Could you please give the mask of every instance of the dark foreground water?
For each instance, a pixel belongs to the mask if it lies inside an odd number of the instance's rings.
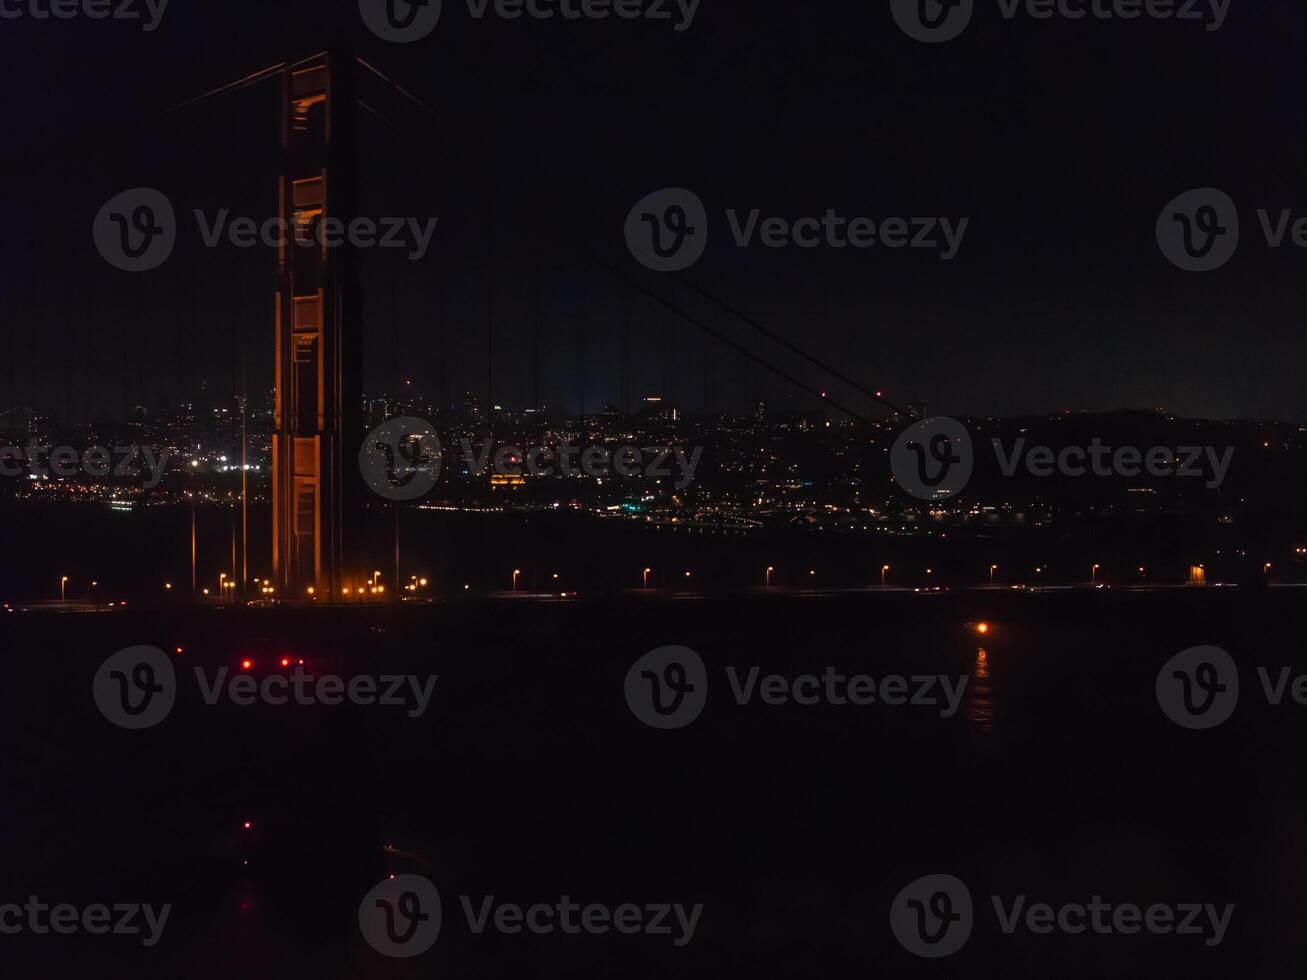
[[[1302,594],[1210,591],[1145,594],[869,595],[544,603],[524,600],[370,610],[224,610],[6,616],[0,705],[4,782],[0,903],[173,905],[158,943],[146,949],[141,935],[33,934],[0,934],[5,976],[260,977],[783,976],[1300,977],[1307,959],[1307,801],[1302,762],[1307,706],[1269,704],[1255,668],[1306,670]],[[313,673],[438,675],[426,712],[380,705],[207,705],[193,670],[281,674],[283,656]],[[940,675],[966,688],[952,713],[938,681],[926,695],[909,679],[905,704],[798,704],[738,703],[726,667],[765,674]],[[691,939],[669,912],[670,934],[506,931],[469,925],[463,899],[477,912],[505,904],[638,905],[702,906]],[[1163,714],[1154,691],[1159,669],[1180,650],[1209,643],[1228,650],[1239,666],[1239,704],[1227,722],[1204,732],[1183,729]],[[178,673],[176,706],[157,726],[132,732],[109,723],[91,695],[96,670],[111,653],[141,643],[167,650]],[[419,874],[433,882],[443,902],[440,936],[421,957],[385,958],[363,938],[357,913],[365,894],[389,875]],[[658,730],[637,719],[623,692],[628,669],[646,652],[671,643],[695,649],[706,665],[708,699],[699,717],[681,729]],[[991,896],[1012,904],[1172,906],[1211,905],[1227,922],[1219,943],[1204,910],[1186,935],[1112,928],[1086,932],[1003,930]],[[946,873],[966,884],[975,907],[970,938],[946,960],[908,952],[891,929],[891,905],[913,880]],[[0,909],[0,924],[17,925],[20,912]]]

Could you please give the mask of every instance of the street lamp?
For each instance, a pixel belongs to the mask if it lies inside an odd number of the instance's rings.
[[[767,588],[771,588],[771,579],[774,572],[774,566],[768,566],[765,570],[765,583]]]
[[[514,569],[512,573],[512,590],[515,591],[517,590],[517,585],[518,579],[521,573],[520,569]]]
[[[649,577],[653,569],[647,567],[643,569],[643,589],[647,591],[648,587]]]
[[[67,575],[61,577],[60,585],[61,589],[61,603],[66,601],[66,584],[69,579]]]
[[[881,571],[881,588],[884,589],[886,584],[886,575],[890,568],[890,564],[883,564]]]
[[[992,587],[993,583],[994,575],[995,570],[999,567],[997,564],[991,564],[989,567],[989,583]]]
[[[1091,569],[1091,585],[1094,585],[1096,581],[1096,574],[1101,566],[1098,564],[1094,564]]]

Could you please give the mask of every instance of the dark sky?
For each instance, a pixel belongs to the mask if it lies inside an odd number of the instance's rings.
[[[495,299],[495,401],[520,406],[534,395],[535,298],[539,294],[541,398],[572,411],[580,393],[591,412],[622,397],[623,332],[630,331],[627,395],[667,394],[688,407],[742,411],[753,396],[798,409],[817,404],[578,255],[574,243],[810,384],[872,414],[876,406],[705,303],[676,278],[647,271],[630,260],[621,229],[634,202],[660,187],[689,187],[708,206],[709,249],[686,277],[871,388],[954,415],[1159,406],[1195,416],[1307,418],[1303,294],[1307,249],[1266,247],[1255,209],[1307,216],[1306,9],[1291,0],[1235,0],[1220,31],[1193,22],[1003,19],[997,0],[978,0],[972,24],[956,41],[925,46],[898,29],[886,1],[806,4],[703,0],[688,31],[660,22],[472,19],[463,0],[447,0],[436,31],[413,45],[386,44],[365,29],[354,3],[171,0],[156,31],[121,21],[0,20],[4,88],[3,325],[0,400],[84,416],[186,396],[201,380],[225,394],[244,362],[252,389],[270,383],[273,258],[266,249],[201,248],[191,208],[262,217],[275,213],[276,84],[264,84],[193,110],[139,122],[162,108],[271,63],[314,52],[332,32],[322,13],[337,7],[336,35],[426,99],[441,116],[438,127],[402,138],[370,119],[360,129],[363,213],[441,217],[432,254],[416,264],[388,254],[363,258],[367,387],[373,392],[409,377],[428,391],[486,388],[487,296]],[[724,214],[730,208],[770,216],[969,217],[966,238],[951,262],[927,251],[735,248]],[[135,276],[109,268],[92,246],[91,221],[108,197],[137,185],[160,188],[182,216],[179,248],[162,268]],[[1241,249],[1216,273],[1186,274],[1165,261],[1153,236],[1158,213],[1176,195],[1202,185],[1224,189],[1240,207]]]

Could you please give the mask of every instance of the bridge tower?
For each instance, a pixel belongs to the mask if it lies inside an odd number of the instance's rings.
[[[355,215],[354,59],[326,51],[286,68],[282,74],[281,162],[278,199],[281,217],[289,230],[278,250],[275,335],[275,417],[272,440],[273,566],[279,595],[297,600],[312,596],[323,602],[340,601],[346,588],[357,588],[364,578],[359,540],[363,489],[356,459],[361,439],[361,316],[355,256],[340,229]]]

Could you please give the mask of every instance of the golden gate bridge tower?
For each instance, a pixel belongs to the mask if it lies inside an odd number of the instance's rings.
[[[356,462],[361,435],[361,316],[355,257],[341,230],[355,217],[356,197],[354,58],[328,51],[282,69],[280,215],[289,230],[278,249],[275,336],[275,416],[272,439],[272,562],[279,593],[287,597],[336,601],[363,581],[358,538],[362,514],[361,483]]]

